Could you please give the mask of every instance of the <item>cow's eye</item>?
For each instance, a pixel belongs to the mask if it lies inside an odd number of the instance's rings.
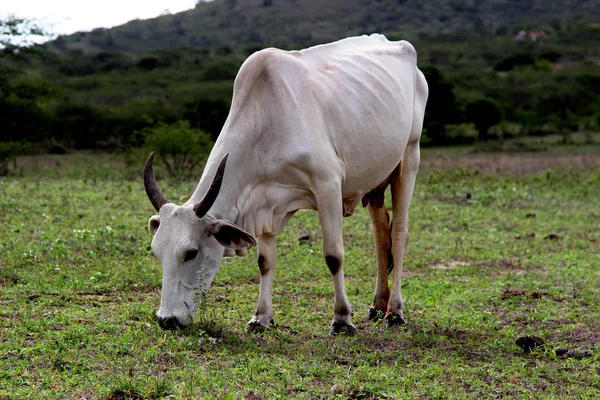
[[[198,253],[198,249],[193,249],[189,250],[185,253],[184,262],[194,259],[197,255]]]

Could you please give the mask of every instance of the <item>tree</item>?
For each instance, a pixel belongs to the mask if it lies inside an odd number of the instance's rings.
[[[531,65],[535,64],[535,59],[532,54],[524,52],[514,54],[507,57],[499,62],[494,66],[494,70],[500,72],[505,72],[510,71],[514,68],[518,66],[524,66]]]
[[[479,135],[479,140],[488,140],[488,132],[491,127],[501,122],[502,120],[502,112],[493,100],[485,98],[471,102],[467,105],[466,112],[468,120],[474,123]]]
[[[185,119],[191,122],[192,126],[200,129],[208,133],[213,140],[217,139],[226,120],[229,113],[230,105],[228,99],[199,99],[186,105],[186,110],[183,116]]]
[[[160,122],[153,126],[134,133],[137,135],[142,135],[145,139],[143,149],[148,153],[155,151],[163,162],[170,176],[175,177],[186,177],[192,175],[194,168],[203,163],[212,148],[213,144],[208,134],[198,129],[191,128],[188,121],[179,121],[173,124],[167,124]]]
[[[33,21],[14,16],[10,16],[4,20],[0,20],[0,50],[2,50],[0,56],[8,53],[18,47],[27,46],[33,44],[32,36],[35,38],[41,38],[49,35]]]
[[[45,100],[52,91],[52,87],[47,81],[37,74],[25,74],[23,67],[19,67],[19,63],[3,62],[0,67],[0,141],[9,141],[38,138],[43,133],[43,129],[39,129],[42,121],[46,121]],[[32,44],[31,36],[41,37],[47,35],[32,21],[12,16],[0,21],[0,59],[18,54],[22,55],[24,47]]]
[[[432,66],[428,66],[421,69],[425,76],[428,83],[429,91],[429,95],[426,108],[426,114],[424,122],[424,127],[427,137],[435,143],[442,141],[445,135],[445,125],[458,123],[460,119],[460,113],[453,90],[454,85],[445,79],[440,71],[436,68]]]

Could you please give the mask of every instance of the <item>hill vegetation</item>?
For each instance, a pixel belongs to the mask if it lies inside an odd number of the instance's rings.
[[[0,162],[32,146],[14,143],[20,141],[33,142],[38,150],[64,152],[77,148],[127,149],[143,145],[149,127],[182,127],[177,121],[185,121],[190,128],[205,131],[215,140],[229,111],[233,81],[242,62],[251,53],[262,47],[300,48],[313,43],[329,42],[348,35],[379,31],[392,40],[409,39],[419,52],[419,66],[428,79],[430,91],[423,142],[440,145],[464,143],[513,136],[559,134],[567,142],[572,132],[591,132],[600,129],[600,24],[600,9],[587,0],[523,1],[507,0],[485,1],[344,1],[324,0],[318,3],[302,0],[216,0],[199,3],[194,10],[144,21],[133,21],[120,27],[61,37],[45,46],[27,50],[7,47],[0,55]],[[181,26],[181,34],[176,34],[176,26]]]
[[[99,29],[60,37],[52,43],[53,47],[62,51],[79,50],[84,52],[117,51],[139,54],[163,49],[188,47],[206,49],[220,49],[260,48],[271,46],[287,49],[301,48],[350,36],[379,32],[391,36],[413,39],[420,33],[438,34],[455,32],[472,33],[512,33],[518,30],[546,25],[559,30],[564,20],[580,23],[600,21],[600,8],[595,0],[438,0],[431,1],[413,0],[384,1],[380,0],[228,0],[200,1],[193,10],[146,20],[136,20],[111,29]]]

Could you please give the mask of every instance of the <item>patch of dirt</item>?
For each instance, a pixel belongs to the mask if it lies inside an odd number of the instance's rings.
[[[282,290],[275,292],[276,295],[284,297],[294,301],[298,299],[298,293],[285,290]]]
[[[523,235],[519,235],[515,236],[515,239],[519,240],[522,239],[535,239],[536,237],[536,236],[535,232],[531,232]]]
[[[76,398],[76,399],[80,400],[97,399],[98,395],[90,391],[86,391],[78,390],[73,394],[72,398]]]
[[[479,268],[484,269],[492,269],[494,275],[500,275],[509,271],[510,271],[517,275],[521,275],[527,272],[532,272],[540,274],[547,274],[547,269],[540,267],[530,267],[526,268],[520,265],[518,261],[509,259],[501,259],[503,260],[494,261],[487,263],[479,265]]]
[[[527,296],[527,295],[526,291],[520,289],[516,289],[510,288],[508,289],[504,289],[500,297],[503,300],[510,299],[508,298],[515,297],[520,297]]]
[[[464,266],[468,264],[467,262],[461,261],[450,261],[452,262],[444,263],[437,263],[430,266],[431,268],[436,269],[454,269],[457,267]]]
[[[572,321],[562,319],[541,323],[547,330],[560,330],[557,332],[548,333],[546,340],[537,336],[527,336],[519,337],[515,343],[527,353],[531,352],[543,346],[549,350],[553,350],[555,355],[560,358],[572,358],[579,359],[588,358],[593,355],[593,348],[597,346],[600,342],[600,333],[599,326],[582,326],[572,329],[560,329],[565,325],[571,325]],[[556,343],[562,343],[562,347],[558,347]]]
[[[4,287],[8,285],[15,285],[21,283],[21,282],[20,278],[16,275],[11,273],[5,273],[3,270],[3,275],[0,279],[0,287]]]
[[[502,291],[500,298],[502,300],[506,300],[515,297],[524,297],[534,299],[540,299],[544,297],[548,297],[555,301],[563,301],[559,298],[546,292],[540,291],[536,291],[528,292],[524,290],[520,289],[512,288],[507,288]]]
[[[539,347],[543,346],[547,343],[543,338],[535,336],[525,336],[523,337],[519,337],[515,342],[516,345],[522,348],[525,353],[529,353],[531,352]]]
[[[313,239],[311,234],[303,234],[299,236],[298,237],[297,239],[300,244],[308,244],[312,243]]]
[[[484,153],[460,154],[448,156],[430,155],[426,153],[421,157],[421,167],[428,169],[438,170],[450,167],[462,168],[470,170],[476,170],[486,173],[494,173],[513,175],[524,175],[537,173],[558,168],[562,170],[595,170],[600,168],[600,154],[573,155],[545,152],[537,154],[527,153],[508,153]]]
[[[562,239],[559,235],[552,233],[544,237],[545,240],[562,240]]]
[[[119,389],[115,389],[107,398],[107,400],[126,400],[124,399],[131,400],[143,400],[144,396],[136,392],[128,391],[124,391]]]
[[[471,193],[466,193],[466,195],[464,196],[458,196],[453,198],[452,201],[453,202],[458,205],[460,205],[467,204],[472,198],[472,197]]]
[[[374,393],[362,388],[358,389],[355,389],[347,393],[344,393],[336,390],[335,393],[339,395],[342,395],[349,399],[371,400],[380,399],[386,399],[391,398],[386,395],[382,395]]]
[[[458,329],[446,328],[439,329],[441,328],[437,328],[433,331],[437,334],[445,336],[449,338],[454,339],[461,341],[469,338],[473,336],[473,334],[474,333]]]
[[[591,326],[580,326],[574,329],[563,332],[557,335],[557,339],[566,341],[574,345],[581,345],[585,344],[586,346],[593,347],[600,345],[600,325],[594,324],[589,325]]]
[[[261,397],[257,394],[252,391],[250,391],[243,397],[247,400],[261,400]]]

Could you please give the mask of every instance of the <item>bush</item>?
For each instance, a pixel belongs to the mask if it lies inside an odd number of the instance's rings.
[[[510,56],[501,61],[494,66],[494,70],[500,72],[504,72],[512,70],[514,67],[521,66],[531,65],[535,63],[535,59],[531,54],[527,53],[519,53]]]
[[[9,167],[11,162],[13,163],[13,167],[16,167],[16,157],[22,154],[23,150],[23,145],[18,142],[0,142],[0,176],[4,176],[8,175],[10,169]]]
[[[424,123],[424,128],[428,137],[433,143],[438,144],[442,143],[446,134],[445,129],[447,124],[451,124],[459,122],[460,118],[460,113],[455,96],[453,92],[454,85],[445,79],[439,69],[432,66],[426,66],[421,69],[427,80],[429,89],[429,96],[426,107],[426,113]]]
[[[214,100],[208,99],[199,99],[186,105],[186,110],[183,115],[185,119],[191,122],[192,126],[200,129],[208,133],[213,140],[216,140],[220,133],[229,113],[230,106],[228,100],[229,99],[218,99]]]
[[[179,121],[173,124],[167,124],[160,122],[153,126],[134,133],[145,137],[143,148],[147,154],[153,151],[157,153],[159,160],[163,163],[171,177],[187,177],[192,175],[196,167],[202,164],[210,152],[214,143],[210,139],[209,135],[198,129],[191,128],[188,121]]]
[[[467,117],[469,121],[474,123],[479,134],[479,138],[486,141],[489,129],[502,121],[502,112],[493,100],[484,98],[484,99],[477,100],[468,104],[466,110]]]
[[[218,60],[214,61],[207,65],[202,74],[202,81],[215,81],[230,80],[234,80],[239,70],[240,66],[237,62],[226,60]]]
[[[146,55],[139,59],[137,63],[138,68],[148,71],[152,70],[158,67],[159,65],[159,61],[157,57],[152,55]]]

